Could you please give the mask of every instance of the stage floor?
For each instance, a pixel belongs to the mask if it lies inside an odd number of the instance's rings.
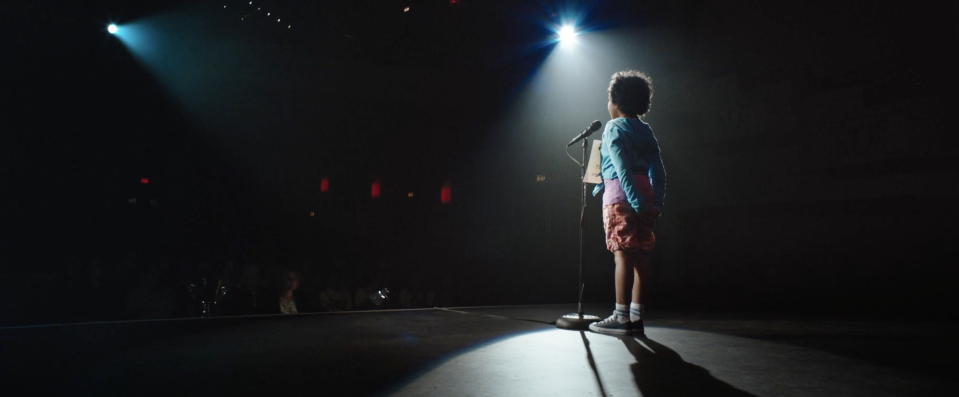
[[[288,392],[350,395],[447,396],[851,396],[956,395],[959,387],[951,361],[959,351],[955,325],[673,312],[648,312],[646,337],[617,337],[557,329],[548,323],[576,309],[574,304],[303,315],[101,323],[0,329],[1,378],[5,390],[24,390],[27,394],[106,395],[180,394],[200,395],[275,395]],[[611,305],[587,305],[587,313],[606,317]]]

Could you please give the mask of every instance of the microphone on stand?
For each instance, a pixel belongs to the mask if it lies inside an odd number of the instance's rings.
[[[563,316],[555,322],[557,328],[584,331],[588,329],[590,324],[602,320],[597,316],[584,314],[582,301],[584,288],[583,277],[583,265],[585,261],[585,240],[587,196],[588,184],[584,181],[587,174],[587,142],[585,139],[593,132],[597,130],[601,127],[601,122],[597,120],[592,122],[583,132],[569,143],[566,149],[568,155],[568,147],[583,139],[582,156],[582,163],[571,157],[581,168],[581,174],[583,181],[581,184],[582,189],[579,234],[579,282],[578,286],[579,292],[579,299],[576,313],[567,314]]]
[[[570,146],[579,141],[588,137],[592,133],[598,130],[601,126],[601,121],[595,120],[580,134],[570,142],[567,146]]]

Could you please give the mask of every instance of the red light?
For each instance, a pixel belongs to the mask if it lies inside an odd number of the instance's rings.
[[[324,177],[321,181],[320,186],[320,191],[323,192],[328,192],[329,188],[329,181],[328,177]]]
[[[446,182],[441,189],[441,203],[444,204],[449,204],[451,201],[451,186],[449,182]]]
[[[458,2],[458,0],[450,0],[450,4],[457,4]]]
[[[376,198],[380,197],[380,184],[379,180],[377,180],[372,183],[371,190],[371,198]]]
[[[149,179],[147,178],[141,178],[140,181],[141,184],[147,184],[149,183]]]

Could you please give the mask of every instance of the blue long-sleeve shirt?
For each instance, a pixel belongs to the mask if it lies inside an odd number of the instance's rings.
[[[633,176],[637,172],[646,174],[650,180],[654,195],[653,200],[653,207],[661,212],[665,195],[666,179],[665,172],[658,143],[649,125],[639,119],[617,118],[607,123],[601,138],[602,142],[600,150],[601,166],[601,175],[604,180],[618,178],[630,206],[638,213],[647,209],[645,201],[640,195],[636,188]],[[594,196],[602,190],[603,184],[596,186],[593,192]]]

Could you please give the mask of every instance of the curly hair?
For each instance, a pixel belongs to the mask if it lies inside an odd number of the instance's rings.
[[[640,116],[644,115],[650,110],[653,93],[653,89],[651,77],[644,73],[636,70],[625,70],[613,73],[608,89],[610,100],[618,107],[623,114],[631,116],[633,115]]]

